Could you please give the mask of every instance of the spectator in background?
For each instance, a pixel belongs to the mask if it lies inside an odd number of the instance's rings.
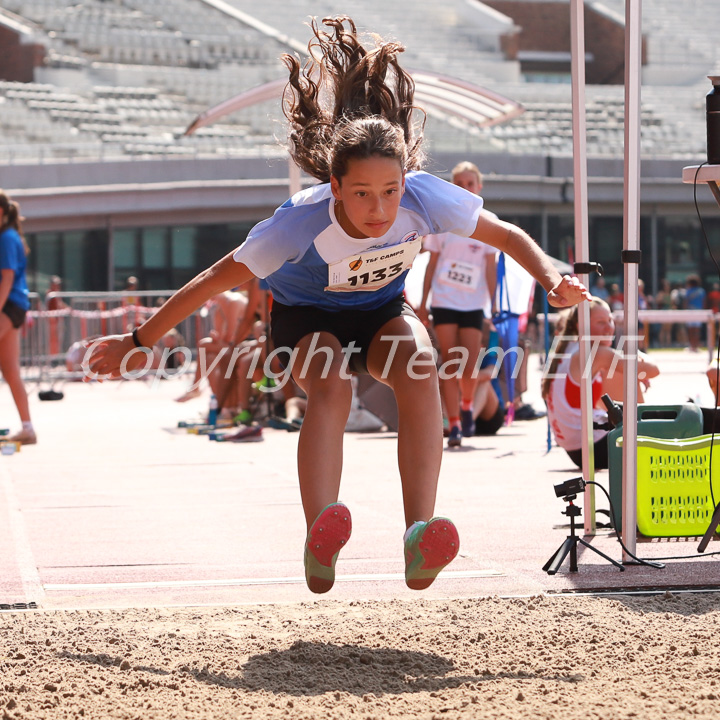
[[[713,283],[711,291],[707,295],[707,307],[717,314],[720,313],[720,283],[716,282]]]
[[[251,334],[260,298],[257,281],[252,281],[248,287],[248,293],[232,290],[223,292],[210,299],[205,307],[213,309],[213,328],[208,336],[198,341],[198,351],[195,374],[192,383],[185,393],[176,399],[177,402],[185,402],[202,394],[201,385],[207,374],[207,370],[221,351],[234,348]],[[214,369],[214,373],[223,373],[223,363],[219,363]],[[218,394],[214,386],[212,391]],[[211,386],[218,385],[214,381]]]
[[[708,294],[706,300],[708,309],[712,310],[716,317],[713,321],[713,325],[715,329],[716,343],[717,341],[717,335],[719,327],[717,320],[717,315],[720,314],[720,283],[714,282],[711,290]]]
[[[60,276],[55,275],[51,277],[48,289],[45,298],[45,306],[47,310],[57,310],[65,307],[65,304],[60,297],[48,297],[52,293],[60,293],[62,290],[62,280]]]
[[[128,293],[136,292],[138,289],[138,285],[139,285],[137,277],[133,276],[129,276],[126,281],[126,285],[124,291]],[[132,296],[126,298],[128,304],[137,304],[139,298]]]
[[[45,297],[45,309],[50,312],[62,310],[67,306],[60,297],[51,296],[51,293],[60,293],[62,290],[62,280],[59,275],[55,275],[51,278],[49,287]],[[54,356],[61,353],[60,345],[59,330],[61,322],[59,317],[48,317],[49,339],[49,354]]]
[[[671,287],[671,291],[672,309],[684,309],[685,287],[678,283],[673,283]],[[687,346],[687,331],[684,323],[677,323],[673,325],[674,335],[674,342],[676,346]]]
[[[26,259],[28,248],[23,236],[19,205],[8,197],[6,193],[0,190],[0,309],[0,370],[9,387],[22,423],[22,429],[7,439],[24,444],[36,444],[37,438],[31,420],[27,394],[21,374],[20,359],[20,329],[25,321],[26,314],[30,307],[28,288],[26,278]]]
[[[497,353],[499,342],[497,332],[489,319],[485,319],[483,325],[483,344],[489,349],[483,356],[478,373],[478,383],[476,388],[473,407],[474,423],[474,434],[484,436],[496,434],[504,422],[506,413],[503,395],[497,375],[496,365],[498,360]]]
[[[668,310],[672,309],[671,287],[669,281],[663,277],[660,283],[660,288],[657,293],[654,300],[655,308],[659,310]],[[660,323],[657,337],[659,347],[664,348],[672,347],[672,323]]]
[[[144,318],[134,307],[140,305],[140,298],[132,294],[122,296],[122,305],[126,310],[126,314],[124,320],[126,331],[130,331],[142,323]],[[124,293],[135,293],[138,289],[138,279],[134,276],[129,276],[126,281],[126,285],[124,289]],[[105,309],[104,305],[101,301],[100,306],[101,310]]]
[[[423,286],[423,294],[418,316],[425,325],[430,325],[426,305],[431,296],[432,323],[443,363],[458,362],[457,369],[440,379],[442,397],[449,424],[448,447],[460,447],[463,438],[475,435],[474,397],[478,381],[475,370],[482,347],[483,319],[491,314],[497,274],[496,247],[451,233],[425,236],[424,246],[430,253]],[[475,164],[465,161],[452,168],[452,180],[454,184],[477,195],[481,192],[484,178]],[[495,215],[483,208],[481,214],[497,219]]]
[[[580,364],[579,346],[578,309],[574,308],[562,313],[555,333],[559,341],[549,359],[550,365],[542,380],[542,394],[547,404],[550,423],[557,443],[578,467],[582,467],[581,396],[580,382],[586,371]],[[590,333],[597,345],[589,360],[592,388],[593,420],[601,424],[608,418],[600,397],[606,393],[614,400],[621,401],[623,396],[623,372],[622,353],[612,347],[615,327],[609,306],[602,300],[595,298],[590,302]],[[638,359],[638,382],[637,389],[639,402],[643,402],[643,388],[648,388],[649,380],[659,375],[659,369],[641,352]],[[608,465],[608,429],[593,429],[595,469],[606,469]]]
[[[706,294],[698,275],[693,274],[686,277],[686,286],[683,307],[689,310],[701,310],[705,308],[705,304]],[[698,322],[687,322],[688,349],[692,352],[697,352],[700,344],[702,323]]]
[[[606,282],[604,277],[598,276],[596,280],[595,279],[595,284],[592,290],[593,296],[601,299],[607,302],[609,297],[609,292],[606,286]]]
[[[620,289],[619,283],[612,283],[609,289],[609,296],[607,300],[612,312],[621,311],[624,309],[624,296]]]

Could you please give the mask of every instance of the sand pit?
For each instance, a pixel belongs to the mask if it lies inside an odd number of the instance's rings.
[[[332,602],[206,608],[0,613],[0,716],[5,720],[54,718],[199,718],[554,718],[664,718],[717,717],[720,700],[720,652],[717,647],[720,619],[720,596],[713,594],[655,596],[575,597],[491,598],[444,601]]]

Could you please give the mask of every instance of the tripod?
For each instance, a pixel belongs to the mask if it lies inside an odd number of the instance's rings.
[[[580,537],[576,536],[576,529],[575,518],[580,516],[581,512],[580,508],[576,506],[571,502],[577,497],[574,493],[563,498],[569,505],[562,514],[567,515],[570,519],[570,533],[561,545],[542,568],[550,575],[555,575],[568,554],[570,555],[570,572],[578,572],[577,555],[577,544],[580,543],[585,547],[591,550],[605,559],[623,571],[625,570],[624,566],[603,553]]]

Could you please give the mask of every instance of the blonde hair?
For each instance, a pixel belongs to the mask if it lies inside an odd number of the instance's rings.
[[[475,174],[480,185],[483,185],[483,176],[479,169],[474,163],[467,161],[462,161],[455,166],[452,170],[452,176],[453,180],[458,175],[464,172],[469,172]]]
[[[550,395],[551,386],[559,365],[569,344],[578,340],[579,336],[579,305],[575,305],[570,309],[561,312],[556,328],[555,335],[562,338],[556,347],[552,360],[544,375],[542,383],[542,397],[546,398]],[[610,306],[601,298],[594,296],[589,302],[590,311],[601,306],[611,312]]]
[[[321,20],[330,31],[321,31],[315,19],[310,23],[314,37],[308,45],[310,57],[303,66],[297,57],[286,54],[281,57],[289,71],[289,81],[285,90],[283,110],[289,122],[290,154],[301,169],[322,182],[329,182],[331,175],[339,179],[346,175],[349,160],[380,156],[399,160],[403,171],[420,169],[424,162],[422,124],[416,129],[413,124],[414,81],[400,66],[397,57],[405,48],[397,42],[384,42],[375,36],[375,48],[367,49],[360,43],[354,21],[345,15]]]

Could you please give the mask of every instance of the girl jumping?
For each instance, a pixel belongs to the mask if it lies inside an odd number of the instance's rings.
[[[425,589],[458,552],[460,539],[451,520],[433,516],[443,443],[441,406],[435,359],[427,331],[403,299],[404,280],[425,234],[451,232],[491,244],[518,260],[546,289],[550,303],[563,308],[589,297],[577,278],[561,277],[532,239],[519,228],[482,213],[482,198],[422,171],[422,128],[413,124],[413,80],[398,64],[401,44],[376,40],[373,49],[361,44],[353,20],[344,16],[311,23],[310,59],[303,65],[293,56],[282,57],[290,73],[283,106],[289,122],[289,150],[297,165],[320,182],[294,195],[269,218],[255,226],[244,243],[184,286],[134,333],[109,337],[95,344],[88,363],[92,373],[114,377],[141,364],[139,358],[126,358],[136,347],[151,347],[160,337],[214,295],[259,277],[266,279],[274,298],[271,320],[273,346],[284,351],[284,361],[307,396],[307,408],[299,439],[298,470],[302,502],[308,530],[305,546],[305,570],[308,587],[315,593],[327,592],[334,583],[336,557],[351,535],[350,509],[337,501],[342,469],[343,434],[353,398],[349,371],[370,374],[393,389],[399,410],[398,453],[405,517],[405,579],[411,589]]]

